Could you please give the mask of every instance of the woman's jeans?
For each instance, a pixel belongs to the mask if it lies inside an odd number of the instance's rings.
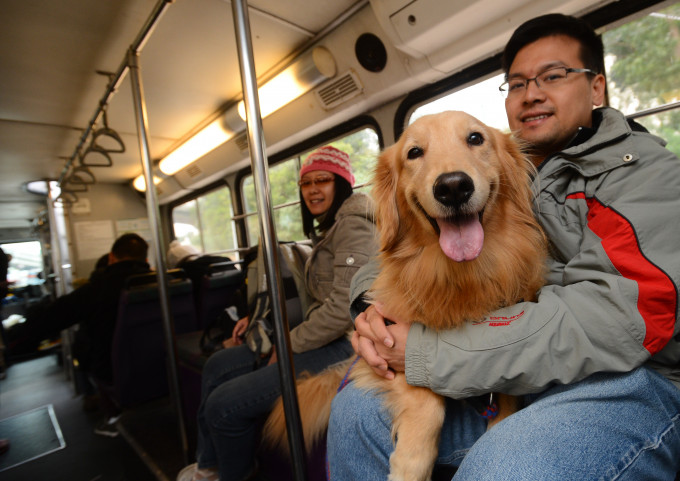
[[[593,375],[582,381],[568,386],[555,386],[527,400],[529,405],[486,432],[486,421],[465,403],[449,400],[440,445],[438,463],[459,467],[454,480],[494,481],[511,480],[515,481],[664,480],[673,481],[680,467],[680,390],[664,377],[647,368],[639,368],[629,373]],[[368,480],[386,480],[389,472],[389,456],[393,449],[391,434],[391,416],[381,407],[379,395],[358,390],[350,384],[334,398],[327,441],[331,481]]]
[[[278,365],[266,366],[266,359],[259,369],[255,368],[256,356],[246,345],[220,350],[212,355],[204,367],[202,379],[202,401],[198,414],[198,431],[197,460],[200,468],[218,467],[220,481],[244,480],[253,470],[256,451],[259,443],[261,426],[281,392]],[[345,360],[353,354],[350,342],[344,337],[321,348],[293,355],[293,360],[296,376],[305,371],[316,373],[337,362]]]

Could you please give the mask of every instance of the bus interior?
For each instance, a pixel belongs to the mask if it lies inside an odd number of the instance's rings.
[[[37,345],[26,340],[31,310],[83,285],[118,235],[134,231],[149,242],[151,266],[168,272],[167,252],[172,241],[245,269],[242,263],[254,246],[286,241],[304,243],[297,178],[302,160],[313,150],[328,143],[349,152],[357,181],[355,189],[368,192],[378,152],[396,141],[406,125],[423,115],[446,110],[464,110],[497,129],[509,130],[501,94],[501,51],[515,28],[532,17],[557,12],[584,18],[602,35],[606,57],[608,103],[668,142],[668,148],[680,156],[680,2],[665,0],[314,0],[121,0],[113,2],[78,0],[1,0],[0,33],[4,45],[0,57],[0,247],[11,256],[9,274],[10,290],[2,305],[5,375],[0,385],[0,420],[50,404],[64,434],[65,448],[1,469],[3,479],[174,479],[179,469],[194,458],[196,404],[200,398],[200,366],[181,357],[180,332],[171,332],[186,305],[177,300],[182,277],[154,276],[151,282],[170,311],[167,316],[159,306],[157,328],[161,368],[167,381],[157,395],[124,409],[117,440],[99,439],[92,434],[93,416],[79,409],[83,394],[75,372],[71,330]],[[291,474],[275,467],[265,479],[321,479],[319,466],[302,468],[294,458]],[[201,333],[207,320],[185,329]],[[255,86],[260,106],[252,105]],[[225,274],[216,266],[216,279]]]

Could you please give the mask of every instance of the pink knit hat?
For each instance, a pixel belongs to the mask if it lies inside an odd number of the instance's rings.
[[[350,160],[348,154],[332,146],[324,146],[310,154],[305,160],[300,171],[300,177],[310,171],[320,170],[330,172],[340,176],[349,182],[353,188],[355,182],[355,178],[352,172]]]

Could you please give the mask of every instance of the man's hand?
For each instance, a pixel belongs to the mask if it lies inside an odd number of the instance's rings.
[[[355,331],[351,340],[355,352],[362,357],[377,374],[387,379],[394,379],[394,371],[401,372],[405,371],[405,347],[410,325],[394,315],[387,314],[385,306],[378,303],[368,308],[355,319]],[[389,326],[384,325],[387,318]]]

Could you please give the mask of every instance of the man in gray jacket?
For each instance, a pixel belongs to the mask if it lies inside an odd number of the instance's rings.
[[[456,330],[435,332],[417,323],[406,325],[397,313],[362,305],[361,294],[369,288],[378,266],[358,272],[352,293],[356,330],[352,344],[378,374],[390,379],[396,371],[404,371],[409,384],[426,387],[449,398],[437,463],[459,467],[454,480],[508,480],[673,479],[680,468],[680,325],[678,321],[678,286],[680,282],[680,161],[662,142],[612,108],[592,109],[604,103],[605,85],[602,42],[583,21],[560,15],[549,15],[526,22],[515,31],[504,53],[506,110],[511,130],[531,147],[532,160],[538,169],[536,214],[551,243],[548,279],[536,302],[509,306],[492,314],[514,320],[504,324],[480,322]],[[381,406],[379,394],[361,392],[349,385],[334,400],[328,436],[328,454],[332,480],[387,479],[392,448],[391,419]],[[486,432],[486,421],[466,399],[498,391],[523,397],[525,408]],[[386,327],[385,317],[397,323]]]

